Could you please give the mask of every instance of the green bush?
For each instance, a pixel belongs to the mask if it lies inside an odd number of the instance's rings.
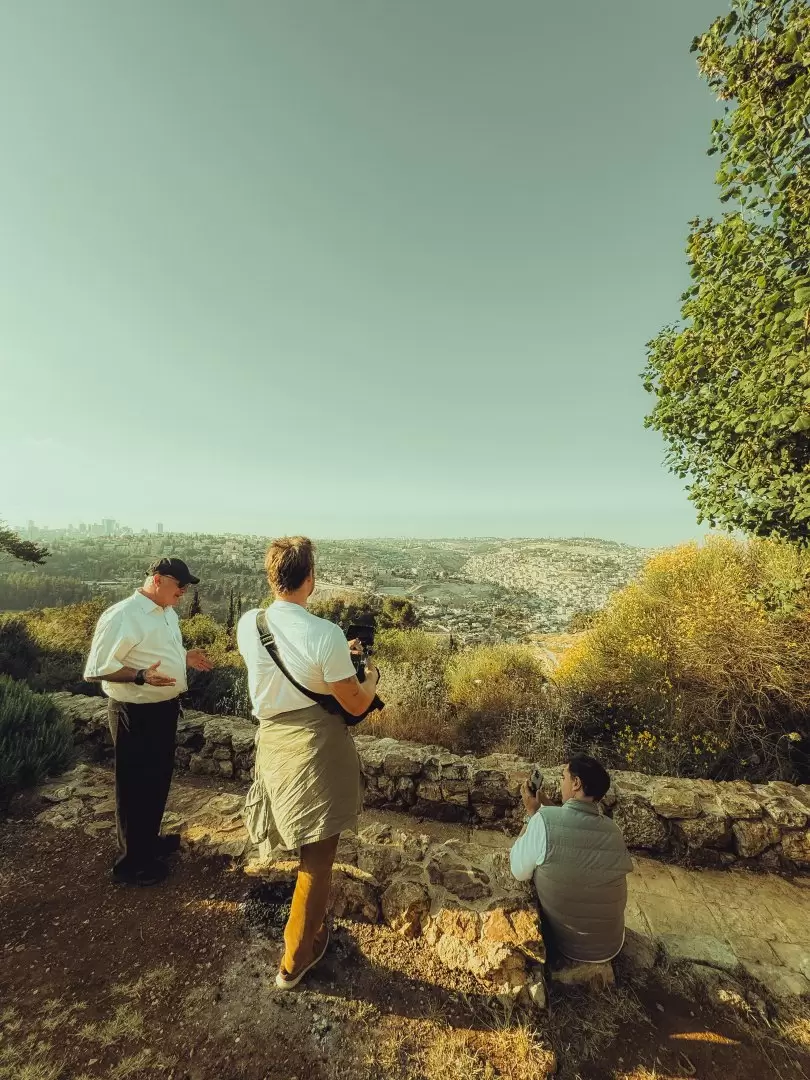
[[[21,613],[27,631],[39,650],[40,655],[39,670],[29,676],[29,682],[35,690],[44,692],[62,690],[92,695],[101,693],[99,684],[84,682],[83,672],[96,623],[101,613],[109,604],[107,600],[101,598],[82,603]]]
[[[726,778],[741,776],[757,779],[806,776],[810,734],[810,552],[782,542],[712,537],[705,545],[689,544],[660,553],[648,562],[638,580],[614,595],[591,629],[563,656],[555,676],[583,726],[583,734],[606,753],[612,764],[646,771]]]
[[[6,617],[0,620],[0,675],[7,675],[16,679],[32,678],[39,670],[40,664],[40,654],[36,644],[33,640],[23,619],[19,617]]]
[[[498,644],[473,647],[453,654],[448,663],[446,676],[448,701],[459,717],[459,729],[466,749],[487,750],[500,743],[509,720],[515,717],[539,715],[545,704],[544,689],[547,680],[541,656],[529,646],[510,644]]]
[[[33,692],[26,683],[6,676],[0,676],[0,803],[6,802],[14,790],[38,784],[45,776],[61,772],[70,764],[73,753],[72,725],[49,696]]]

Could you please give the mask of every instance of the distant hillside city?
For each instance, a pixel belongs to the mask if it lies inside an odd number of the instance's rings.
[[[611,592],[635,577],[651,550],[593,538],[547,539],[411,539],[317,540],[319,590],[358,591],[411,597],[424,627],[450,632],[466,642],[524,639],[534,634],[565,631],[575,615],[601,609]],[[117,600],[139,584],[151,558],[172,552],[185,558],[200,577],[199,600],[202,610],[224,621],[234,600],[243,609],[260,603],[268,594],[262,565],[268,537],[226,534],[170,533],[158,523],[154,532],[134,530],[110,518],[100,522],[52,529],[30,523],[16,529],[22,537],[47,544],[51,555],[42,566],[23,566],[9,559],[0,559],[0,610],[22,610],[73,603],[101,595]]]

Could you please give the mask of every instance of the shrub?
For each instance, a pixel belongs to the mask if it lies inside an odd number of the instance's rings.
[[[83,681],[83,672],[95,625],[101,613],[109,604],[107,600],[101,598],[68,606],[35,610],[21,615],[28,631],[40,651],[39,671],[28,678],[34,689],[39,691],[62,690],[87,694],[100,694],[99,685]]]
[[[40,664],[40,656],[38,648],[33,640],[23,619],[19,617],[7,617],[0,620],[0,674],[4,674],[16,679],[29,678],[38,672]]]
[[[448,640],[423,631],[389,629],[378,632],[375,642],[375,657],[381,672],[380,694],[387,706],[384,712],[372,714],[364,727],[371,734],[453,747],[458,738],[458,725],[450,714],[446,695],[445,672],[450,654]]]
[[[49,696],[33,692],[25,682],[15,680],[7,676],[0,676],[0,803],[5,803],[14,791],[40,782],[45,776],[63,771],[70,763],[73,751],[72,726]]]
[[[459,730],[465,749],[487,750],[500,741],[510,717],[539,715],[543,703],[543,689],[546,677],[540,655],[528,645],[498,644],[470,648],[452,655],[448,663],[446,676],[448,701],[459,717]]]
[[[184,643],[187,649],[198,648],[206,649],[217,642],[226,642],[226,632],[224,627],[219,624],[209,615],[198,613],[180,621],[181,630]]]
[[[810,703],[810,554],[785,543],[765,540],[739,541],[714,536],[703,545],[687,544],[659,554],[647,563],[638,580],[614,595],[589,631],[563,656],[555,676],[581,718],[591,739],[611,751],[614,764],[687,775],[772,777],[801,769],[801,739],[807,740]],[[798,750],[789,764],[789,749]]]
[[[231,645],[231,636],[225,627],[218,623],[210,615],[199,614],[180,621],[185,648],[204,648],[216,667],[210,672],[188,671],[188,690],[185,700],[190,707],[209,713],[250,717],[251,711],[246,670],[240,654]]]

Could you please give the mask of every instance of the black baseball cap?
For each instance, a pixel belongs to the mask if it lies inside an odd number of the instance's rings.
[[[174,577],[182,587],[190,584],[197,585],[201,579],[192,575],[186,563],[180,559],[164,557],[153,562],[148,569],[148,574],[160,574]]]

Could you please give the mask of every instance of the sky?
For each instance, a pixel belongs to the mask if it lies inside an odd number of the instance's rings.
[[[195,0],[0,0],[0,519],[58,526],[113,517],[136,528],[321,536],[592,536],[659,546],[704,535],[680,480],[666,471],[662,438],[642,426],[653,400],[640,385],[647,341],[677,316],[688,277],[684,249],[690,218],[716,212],[708,132],[718,107],[696,69],[690,41],[728,8],[723,0]]]

